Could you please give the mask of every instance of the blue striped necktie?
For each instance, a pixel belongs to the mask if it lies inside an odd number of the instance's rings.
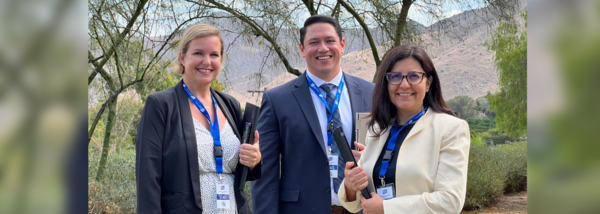
[[[335,193],[337,193],[341,183],[344,178],[344,174],[345,164],[341,155],[338,147],[335,141],[336,140],[332,140],[331,150],[332,154],[338,155],[338,177],[333,179],[334,189]],[[326,93],[326,99],[330,108],[332,108],[336,94],[337,88],[334,84],[329,83],[325,83],[320,86]],[[333,117],[332,116],[333,127],[332,131],[336,128],[342,126],[339,110],[340,108],[334,112]],[[330,110],[326,110],[327,112],[327,118],[329,118],[331,114]],[[345,143],[347,142],[342,142]]]

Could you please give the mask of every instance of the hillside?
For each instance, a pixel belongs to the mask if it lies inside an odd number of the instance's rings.
[[[425,49],[431,57],[439,76],[442,85],[443,95],[446,100],[461,95],[465,95],[475,98],[486,95],[488,92],[493,93],[498,90],[498,79],[496,69],[493,62],[493,53],[487,50],[485,43],[495,28],[491,28],[487,23],[481,20],[482,17],[489,18],[481,14],[482,8],[461,13],[444,20],[447,24],[455,21],[456,25],[445,26],[440,24],[430,26],[426,29],[442,28],[445,33],[438,37],[436,33],[427,33],[423,34]],[[345,72],[359,77],[368,81],[372,81],[376,66],[369,47],[357,48],[358,44],[350,44],[354,48],[347,49],[342,58],[342,67]],[[256,90],[258,85],[256,80],[250,80],[246,75],[244,80],[239,79],[229,86],[227,91],[235,91],[236,97],[240,100],[256,100],[258,105],[260,101],[246,90]],[[272,71],[264,76],[263,81],[260,85],[261,91],[265,87],[270,89],[296,78],[282,69],[278,71]],[[305,62],[301,59],[293,65],[301,71],[306,68]],[[347,40],[347,44],[351,41],[358,41],[357,36]],[[297,46],[294,50],[299,57],[299,51]],[[383,41],[377,41],[379,46]],[[380,50],[379,54],[384,55]]]

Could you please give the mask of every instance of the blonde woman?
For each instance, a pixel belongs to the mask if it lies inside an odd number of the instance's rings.
[[[255,180],[261,176],[261,156],[258,139],[258,132],[256,132],[254,145],[240,144],[242,128],[241,124],[242,116],[239,102],[230,96],[210,88],[211,83],[218,75],[221,70],[224,57],[223,39],[215,27],[203,23],[189,28],[180,39],[178,57],[174,61],[176,72],[183,74],[182,81],[172,88],[148,96],[138,128],[136,147],[136,159],[137,205],[138,213],[238,213],[247,214],[251,213],[243,190],[243,180]],[[247,178],[241,179],[243,165],[250,168]]]

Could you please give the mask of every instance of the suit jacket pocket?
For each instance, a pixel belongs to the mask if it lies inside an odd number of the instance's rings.
[[[161,204],[163,213],[183,213],[184,211],[184,206],[183,193],[166,193],[168,194],[163,194],[161,197]]]
[[[297,202],[299,197],[299,190],[285,190],[281,189],[279,193],[279,200],[282,202]]]

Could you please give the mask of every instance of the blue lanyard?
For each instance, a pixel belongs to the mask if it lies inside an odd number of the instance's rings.
[[[184,90],[185,90],[188,96],[202,114],[206,117],[209,122],[210,127],[210,131],[214,141],[214,147],[215,161],[216,169],[217,173],[223,173],[223,164],[222,151],[220,139],[220,133],[218,121],[217,108],[217,104],[215,99],[211,93],[211,97],[214,103],[214,123],[211,121],[210,116],[207,111],[203,104],[190,92],[185,83],[183,83]]]
[[[429,107],[425,107],[423,110],[413,117],[399,129],[397,125],[395,125],[391,128],[390,132],[391,136],[390,140],[388,141],[388,145],[385,153],[384,156],[379,174],[379,176],[382,180],[385,177],[391,158],[395,149],[396,143],[398,136],[403,128],[407,125],[417,121],[418,120],[423,116],[428,108]]]
[[[332,141],[332,134],[333,128],[330,126],[333,126],[332,121],[333,116],[334,112],[338,109],[339,105],[339,100],[340,102],[342,92],[345,82],[344,77],[342,72],[342,76],[340,81],[339,86],[337,89],[336,95],[333,107],[331,109],[327,102],[325,98],[321,92],[319,88],[309,76],[310,75],[306,75],[309,85],[312,90],[321,100],[325,106],[326,108],[330,113],[330,115],[327,121],[327,134],[328,138],[327,145],[331,147]]]

